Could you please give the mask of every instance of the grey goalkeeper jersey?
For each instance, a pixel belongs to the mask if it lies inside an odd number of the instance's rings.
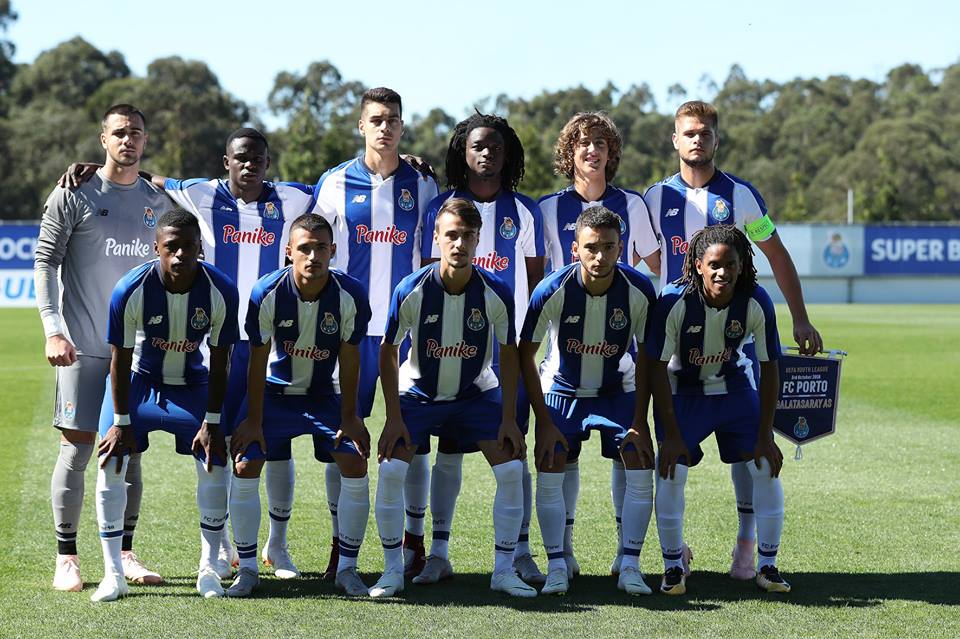
[[[34,269],[37,301],[46,337],[62,332],[76,347],[78,354],[97,357],[111,357],[106,337],[110,298],[117,281],[132,268],[152,258],[156,224],[161,214],[174,206],[165,194],[141,178],[133,185],[122,185],[107,181],[100,169],[91,179],[73,191],[56,186],[45,204],[36,251]],[[62,304],[58,281],[58,271],[63,285]]]

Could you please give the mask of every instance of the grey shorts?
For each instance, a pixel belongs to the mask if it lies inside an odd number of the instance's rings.
[[[55,410],[53,418],[53,426],[59,429],[98,432],[100,414],[105,394],[110,392],[106,385],[106,381],[110,367],[111,359],[79,355],[77,362],[67,367],[56,367],[57,380]]]

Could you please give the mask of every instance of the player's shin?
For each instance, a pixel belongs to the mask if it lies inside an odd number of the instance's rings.
[[[676,567],[682,568],[683,522],[685,503],[684,490],[688,472],[688,467],[677,463],[673,479],[657,475],[655,500],[657,525],[665,569]]]
[[[626,487],[626,477],[624,464],[619,460],[612,460],[611,469],[611,497],[615,516],[618,540],[617,555],[622,555],[623,546],[622,535],[622,516]]]
[[[646,470],[625,470],[625,493],[622,511],[622,535],[624,552],[620,569],[631,567],[639,569],[639,557],[648,528],[653,508],[653,469]]]
[[[548,571],[558,569],[566,570],[566,565],[563,555],[563,536],[565,517],[565,511],[562,488],[565,473],[551,473],[540,471],[537,476],[536,499],[536,509],[546,554],[549,562]]]
[[[495,538],[495,574],[512,571],[513,554],[523,515],[522,464],[519,460],[512,460],[492,467],[497,485],[493,507],[493,518]]]
[[[270,461],[265,462],[264,474],[270,526],[267,544],[269,548],[284,549],[287,545],[287,531],[294,499],[295,481],[295,467],[293,459],[288,460]]]
[[[115,460],[110,458],[103,468],[98,469],[96,500],[96,511],[104,562],[105,575],[113,574],[122,577],[123,571],[121,556],[124,511],[126,504],[126,493],[125,478],[129,456],[125,456],[121,470],[117,473]]]
[[[233,531],[234,541],[238,552],[241,568],[247,568],[256,573],[258,569],[257,564],[257,543],[261,514],[261,508],[259,488],[260,477],[248,478],[234,476],[231,481],[231,487],[229,501],[230,519]]]
[[[128,467],[126,473],[126,487],[127,499],[124,516],[124,531],[122,545],[122,551],[131,551],[133,546],[133,539],[140,514],[143,492],[141,457],[140,453],[129,454]]]
[[[384,552],[384,573],[403,573],[403,560],[401,547],[404,521],[403,488],[409,463],[395,458],[383,461],[379,464],[377,490],[375,501],[375,515],[379,534]]]
[[[363,540],[368,520],[370,507],[369,490],[369,479],[367,475],[357,478],[342,477],[341,482],[340,498],[338,503],[339,523],[339,557],[337,569],[338,573],[350,568],[357,567],[358,553]]]
[[[51,498],[59,555],[77,555],[76,535],[81,514],[84,492],[84,473],[95,445],[91,443],[77,443],[61,440],[59,453],[51,480]]]
[[[449,454],[438,452],[431,477],[430,506],[432,517],[432,533],[433,537],[430,554],[437,557],[447,558],[449,538],[457,500],[462,485],[462,472],[463,454],[459,453]]]
[[[213,465],[211,473],[207,473],[204,463],[196,459],[197,481],[197,495],[196,499],[199,513],[199,520],[201,543],[201,553],[199,565],[201,571],[214,565],[218,558],[220,543],[226,523],[227,511],[227,479],[228,473],[225,467]]]
[[[779,477],[771,477],[769,463],[765,458],[761,458],[761,465],[759,469],[753,461],[747,462],[747,466],[753,479],[753,502],[757,525],[758,555],[758,570],[769,565],[776,565],[776,561],[782,533],[784,518],[784,495],[781,481]]]
[[[341,474],[339,468],[336,463],[327,463],[325,470],[325,483],[328,507],[331,516],[332,528],[332,535],[334,539],[338,539],[339,535],[338,506],[341,489]]]
[[[430,474],[429,455],[415,455],[411,461],[407,474],[404,487],[405,507],[405,539],[415,541],[415,544],[404,542],[404,565],[413,560],[418,548],[422,547],[424,532],[424,524],[425,514],[429,497],[430,483]]]
[[[737,505],[739,525],[737,540],[754,540],[756,536],[756,522],[753,505],[753,482],[750,471],[747,467],[750,462],[731,463],[731,479],[733,484]]]
[[[523,513],[518,541],[514,554],[515,558],[519,556],[531,554],[529,543],[529,528],[532,517],[533,499],[532,478],[526,457],[521,460],[522,466]]]
[[[580,486],[580,476],[578,460],[577,460],[565,464],[563,487],[563,494],[565,510],[565,522],[563,548],[564,555],[573,556],[573,533]]]

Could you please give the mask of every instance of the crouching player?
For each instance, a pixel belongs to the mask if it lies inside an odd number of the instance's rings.
[[[230,514],[241,566],[227,596],[246,597],[260,584],[257,569],[257,543],[261,513],[258,481],[265,460],[290,460],[292,438],[312,434],[316,453],[330,454],[343,474],[339,502],[339,556],[335,584],[351,596],[368,594],[356,571],[358,552],[364,536],[369,510],[367,463],[370,437],[357,411],[359,368],[359,344],[365,336],[371,313],[367,296],[358,280],[328,267],[336,249],[330,224],[321,216],[307,213],[292,222],[286,253],[293,264],[262,277],[253,287],[245,326],[250,342],[246,406],[241,407],[242,420],[232,436],[231,451],[235,460],[235,473],[230,494]]]
[[[237,322],[238,293],[234,284],[212,265],[199,261],[201,236],[197,218],[180,209],[164,213],[157,225],[155,251],[159,258],[131,270],[118,282],[112,295],[108,323],[108,340],[111,345],[111,379],[115,416],[100,423],[99,464],[96,507],[105,567],[104,579],[90,599],[94,601],[114,601],[128,592],[120,560],[126,501],[125,475],[130,453],[144,452],[149,445],[148,432],[162,429],[175,435],[177,453],[195,456],[198,477],[197,502],[200,512],[201,556],[197,590],[206,597],[224,594],[212,565],[216,559],[227,510],[226,457],[224,437],[220,429],[220,414],[224,396],[230,348],[240,337]]]
[[[490,589],[521,597],[536,597],[536,590],[522,582],[513,571],[512,562],[523,516],[522,463],[527,448],[516,422],[516,394],[519,375],[515,334],[513,294],[502,280],[472,264],[483,223],[475,204],[460,197],[446,200],[437,213],[433,236],[440,250],[440,261],[420,269],[403,279],[394,292],[380,355],[380,374],[387,415],[377,452],[380,460],[375,512],[385,558],[384,575],[370,591],[372,597],[389,597],[404,589],[404,565],[401,547],[404,525],[404,483],[407,470],[417,448],[439,432],[456,437],[458,446],[477,445],[492,468],[497,486],[493,507],[496,561]],[[500,382],[491,369],[494,338],[500,345]],[[409,358],[398,367],[399,346],[409,332],[411,343]]]
[[[773,420],[778,394],[780,345],[773,305],[767,293],[757,284],[752,249],[745,235],[731,225],[708,226],[692,236],[679,281],[663,289],[651,325],[648,352],[654,362],[651,376],[659,451],[659,468],[656,496],[657,521],[665,567],[661,591],[675,596],[686,592],[681,553],[683,534],[684,488],[689,469],[704,457],[700,444],[714,432],[722,462],[730,464],[746,461],[753,480],[753,499],[759,546],[757,585],[768,592],[790,592],[790,586],[777,571],[776,560],[784,519],[784,498],[779,476],[783,457],[773,438]],[[760,381],[755,379],[750,359],[744,354],[744,344],[752,335],[760,365]]]
[[[633,357],[631,345],[643,342],[656,291],[647,278],[618,260],[622,250],[619,216],[601,205],[585,209],[578,217],[572,248],[578,259],[550,275],[534,290],[520,340],[521,367],[536,418],[537,512],[549,565],[543,594],[564,594],[568,588],[568,572],[564,554],[565,511],[563,485],[567,457],[578,454],[591,429],[601,430],[603,456],[622,460],[626,470],[626,490],[622,518],[624,552],[617,587],[632,594],[651,594],[639,569],[639,557],[653,508],[653,476],[654,458],[647,418],[649,399],[647,356],[642,349]],[[538,375],[534,358],[542,340],[549,332],[550,348]]]

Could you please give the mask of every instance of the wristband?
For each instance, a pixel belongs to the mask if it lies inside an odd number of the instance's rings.
[[[118,414],[114,413],[114,425],[122,428],[128,426],[132,423],[131,422],[129,414]]]
[[[206,412],[204,419],[209,425],[219,425],[221,420],[221,414],[218,412]]]
[[[48,338],[57,335],[63,335],[64,332],[60,315],[58,313],[54,314],[49,314],[41,318],[44,330],[44,335]]]

